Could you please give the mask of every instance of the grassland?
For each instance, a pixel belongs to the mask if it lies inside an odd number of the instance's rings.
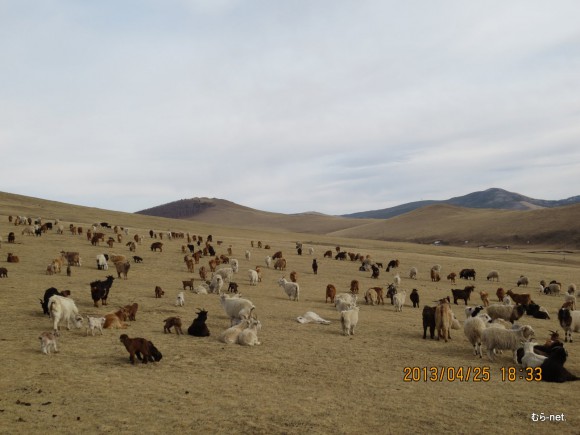
[[[522,273],[534,284],[526,290],[553,315],[551,320],[521,319],[535,329],[538,340],[543,341],[550,329],[560,329],[554,315],[562,299],[538,294],[536,284],[542,279],[579,283],[580,256],[574,251],[564,253],[547,245],[533,250],[420,245],[273,230],[245,229],[215,225],[210,222],[179,221],[80,207],[10,195],[0,195],[0,265],[8,269],[8,278],[0,279],[1,333],[4,367],[0,383],[0,432],[8,434],[53,433],[208,433],[287,434],[436,433],[579,433],[578,383],[560,385],[501,379],[501,368],[513,366],[508,351],[492,362],[475,357],[462,331],[452,331],[452,340],[447,343],[422,339],[421,310],[407,306],[397,314],[391,305],[362,307],[355,337],[341,336],[338,312],[323,300],[326,285],[331,282],[341,291],[346,291],[351,279],[359,279],[362,289],[392,282],[392,273],[383,271],[379,280],[371,280],[370,273],[358,272],[358,264],[321,258],[323,252],[338,245],[347,251],[371,255],[378,262],[399,258],[403,289],[418,288],[422,306],[451,293],[449,282],[431,283],[428,272],[432,264],[441,264],[444,275],[468,266],[477,269],[476,289],[494,294],[498,285],[511,289]],[[183,259],[181,240],[164,241],[163,253],[150,252],[149,230],[191,232],[223,241],[216,251],[222,255],[230,244],[241,269],[235,279],[244,295],[253,301],[262,322],[261,346],[250,348],[221,344],[216,338],[229,324],[216,296],[186,293],[185,307],[175,307],[175,298],[188,274]],[[93,308],[88,283],[113,272],[97,270],[94,259],[98,253],[129,253],[124,244],[93,246],[83,236],[50,232],[41,237],[21,236],[22,227],[10,226],[7,216],[15,214],[61,220],[66,227],[71,223],[86,228],[95,222],[105,221],[129,228],[129,233],[147,235],[136,253],[145,259],[142,264],[132,264],[127,280],[115,279],[107,307]],[[40,351],[37,334],[51,328],[51,320],[43,315],[38,300],[48,286],[71,290],[81,314],[100,314],[114,311],[118,306],[138,302],[137,320],[125,331],[106,330],[104,336],[85,336],[85,330],[62,331],[59,353],[45,357]],[[250,288],[245,270],[264,264],[264,256],[282,249],[290,270],[298,271],[301,294],[299,302],[290,302],[275,282],[282,273],[264,267],[262,283]],[[489,367],[489,382],[447,380],[440,382],[403,382],[404,367]],[[118,336],[123,332],[152,340],[165,356],[160,363],[132,366]],[[163,334],[163,318],[179,314],[188,327],[200,307],[208,310],[209,339]],[[72,274],[45,275],[46,264],[62,250],[80,252],[84,265],[72,268]],[[568,370],[580,375],[580,337],[576,334],[576,342],[568,345]],[[298,256],[293,246],[297,240],[313,247],[320,266],[318,275],[311,274],[311,255]],[[311,310],[333,322],[329,325],[301,325],[294,318]],[[531,413],[565,414],[566,422],[531,422]],[[486,282],[484,276],[492,269],[500,271],[500,284]],[[405,278],[412,265],[420,270],[417,282]],[[270,244],[271,252],[249,246],[252,240]],[[9,264],[5,262],[8,251],[20,256],[20,264]],[[153,298],[156,284],[166,290],[164,299]],[[463,305],[451,307],[459,319],[464,320]],[[9,231],[16,232],[16,244],[5,243]],[[244,260],[244,250],[251,250],[251,261]]]

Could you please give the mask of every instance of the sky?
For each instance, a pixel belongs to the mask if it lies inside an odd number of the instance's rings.
[[[534,198],[556,200],[580,194],[580,3],[576,0],[427,1],[355,0],[0,0],[0,191],[104,209],[133,212],[182,199],[197,197],[219,198],[257,209],[282,213],[319,212],[336,215],[391,207],[418,200],[440,200],[497,187]]]

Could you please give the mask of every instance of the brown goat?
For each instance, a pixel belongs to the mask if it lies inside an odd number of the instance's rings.
[[[497,296],[499,301],[502,302],[505,296],[505,291],[502,287],[498,288],[496,292],[496,296]]]
[[[189,287],[190,290],[193,290],[194,283],[194,279],[192,278],[189,280],[184,280],[182,281],[183,287],[184,291],[185,290]]]
[[[138,303],[134,303],[130,305],[126,305],[123,309],[127,315],[128,316],[128,320],[133,321],[137,320],[136,319],[136,315],[138,308]]]
[[[290,280],[293,282],[297,282],[297,273],[296,271],[292,271],[290,274]]]
[[[431,268],[430,274],[432,283],[433,282],[439,282],[440,280],[440,276],[438,272],[436,270],[432,269]]]
[[[13,253],[8,253],[7,260],[7,262],[12,263],[18,263],[19,261],[19,257],[15,255],[11,254]]]
[[[208,277],[207,278],[208,273],[206,268],[204,267],[206,266],[202,266],[199,270],[199,273],[198,271],[200,278],[204,281],[206,281]]]
[[[326,288],[326,294],[325,303],[329,301],[328,300],[330,297],[330,302],[333,303],[334,303],[335,298],[336,294],[336,289],[334,285],[330,284],[328,284]]]
[[[155,297],[157,298],[161,298],[164,294],[164,292],[160,286],[156,286],[155,289]]]
[[[480,296],[483,303],[484,308],[485,307],[489,306],[489,304],[488,293],[484,291],[480,291]]]
[[[455,272],[451,272],[451,273],[447,275],[447,279],[453,284],[455,284],[455,280],[456,276],[457,276]]]
[[[117,311],[113,313],[107,314],[105,316],[105,322],[103,326],[106,330],[108,328],[121,329],[125,329],[129,326],[125,322],[127,319],[127,314],[123,308],[122,308]]]
[[[350,284],[350,292],[353,294],[358,294],[359,292],[359,281],[357,280],[352,280]]]
[[[529,293],[527,294],[521,294],[513,293],[511,289],[507,291],[507,295],[510,296],[514,303],[522,305],[526,305],[530,304],[531,300],[531,297]]]
[[[181,330],[182,324],[182,322],[180,317],[170,317],[164,320],[165,323],[164,326],[164,333],[171,333],[171,328],[173,327],[174,328],[177,335],[183,335],[182,328]]]
[[[120,341],[124,344],[126,349],[130,355],[130,360],[132,364],[135,364],[135,354],[138,353],[142,354],[142,363],[146,364],[151,356],[148,339],[140,338],[130,338],[125,334],[120,335]]]

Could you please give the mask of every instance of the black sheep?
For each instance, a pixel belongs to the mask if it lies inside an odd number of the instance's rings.
[[[210,336],[210,332],[206,324],[207,317],[208,311],[201,309],[197,313],[197,318],[193,320],[192,324],[188,329],[188,334],[193,336],[200,337],[206,337]]]

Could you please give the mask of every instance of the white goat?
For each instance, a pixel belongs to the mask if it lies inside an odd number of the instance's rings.
[[[395,307],[395,311],[400,312],[401,312],[406,300],[406,292],[407,291],[403,290],[396,293],[393,298],[393,302]]]
[[[480,358],[482,355],[482,349],[484,346],[487,350],[488,356],[491,361],[494,361],[494,354],[496,350],[512,350],[513,354],[513,362],[517,365],[517,350],[521,341],[526,341],[534,335],[534,332],[531,326],[527,325],[520,328],[507,330],[502,328],[488,328],[481,332],[481,337]]]
[[[357,295],[353,295],[352,293],[340,293],[335,297],[335,301],[334,303],[336,308],[339,313],[343,311],[348,310],[356,306],[357,302]]]
[[[252,269],[248,269],[248,274],[250,282],[250,285],[256,286],[258,282],[259,278],[258,272],[256,270]]]
[[[401,282],[401,279],[399,274],[395,274],[397,275],[394,275],[393,280],[394,280],[394,284],[395,286],[399,286]]]
[[[59,333],[59,324],[62,320],[66,320],[68,331],[72,321],[77,329],[82,327],[83,319],[79,314],[74,300],[68,297],[53,295],[48,301],[50,316],[53,320],[53,331],[57,336]]]
[[[90,329],[93,336],[94,336],[95,329],[98,329],[101,333],[102,336],[103,334],[103,328],[105,321],[105,317],[95,317],[87,316],[87,321],[86,334],[88,337],[88,333]]]
[[[242,298],[237,297],[233,297],[229,298],[227,295],[222,293],[220,296],[220,302],[224,310],[226,315],[230,318],[231,326],[240,322],[241,320],[249,318],[255,308],[254,304],[249,300]]]
[[[237,259],[230,259],[229,263],[232,269],[233,273],[237,273],[239,269],[239,263]]]
[[[176,299],[176,306],[179,306],[183,307],[184,305],[184,292],[179,292]]]
[[[249,322],[249,326],[241,331],[237,338],[237,342],[241,345],[248,346],[260,345],[262,343],[258,339],[257,333],[261,330],[261,323],[259,320],[251,318]]]
[[[299,287],[298,283],[296,283],[288,281],[283,277],[278,280],[278,284],[282,287],[284,291],[288,296],[290,300],[298,301],[299,297]]]
[[[349,336],[350,335],[354,335],[354,330],[358,323],[359,307],[353,307],[353,308],[341,312],[341,323],[343,335]]]
[[[214,277],[219,275],[219,277],[220,275],[225,283],[226,279],[230,283],[233,276],[234,272],[234,271],[232,267],[223,267],[225,268],[218,269],[215,273]]]
[[[246,328],[250,325],[250,319],[243,319],[237,324],[227,329],[221,333],[218,340],[227,344],[233,344],[237,342],[239,334]]]
[[[266,256],[265,259],[265,263],[268,268],[272,267],[271,266],[272,260],[271,256]]]
[[[221,275],[217,274],[213,276],[211,281],[209,285],[209,291],[212,293],[217,293],[217,294],[221,293],[221,288],[223,287],[224,281]]]
[[[248,250],[246,250],[245,253],[245,258],[248,262],[251,258],[251,252]]]

